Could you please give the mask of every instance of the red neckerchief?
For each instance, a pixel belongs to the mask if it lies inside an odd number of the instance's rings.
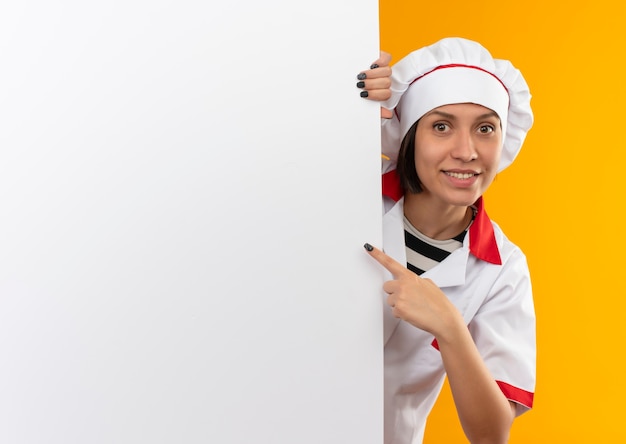
[[[493,226],[484,208],[482,195],[475,203],[477,210],[474,220],[469,229],[470,241],[470,252],[479,259],[492,264],[501,265],[502,263],[495,237]],[[396,170],[392,170],[382,175],[382,190],[383,196],[389,197],[396,202],[404,195]]]

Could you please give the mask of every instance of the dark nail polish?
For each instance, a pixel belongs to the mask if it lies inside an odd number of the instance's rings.
[[[361,91],[360,96],[364,98],[367,98],[368,96],[368,91]]]
[[[370,67],[370,69],[375,69],[379,67],[379,65],[377,64],[372,64]]]
[[[356,86],[359,88],[363,88],[365,86],[365,82],[364,81],[361,81],[357,82]]]
[[[364,80],[366,78],[366,74],[364,73],[360,73],[357,75],[357,79],[360,80]]]
[[[373,247],[368,243],[365,243],[364,246],[365,249],[370,252],[373,251]]]

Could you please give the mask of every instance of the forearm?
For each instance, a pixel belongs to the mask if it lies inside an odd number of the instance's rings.
[[[504,443],[508,442],[509,433],[515,416],[512,404],[506,399],[485,365],[476,347],[466,326],[461,322],[457,322],[437,339],[438,343],[459,417],[465,433],[471,443]]]

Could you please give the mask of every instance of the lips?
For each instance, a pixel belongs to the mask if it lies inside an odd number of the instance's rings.
[[[473,177],[478,175],[478,173],[470,172],[458,172],[444,171],[445,174],[451,177],[458,179],[469,179]]]

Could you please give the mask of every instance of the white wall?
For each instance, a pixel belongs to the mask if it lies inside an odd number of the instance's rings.
[[[379,270],[363,252],[363,242],[380,243],[378,105],[358,98],[355,75],[378,56],[378,13],[376,0],[259,1],[111,0],[105,2],[22,0],[0,5],[0,443],[64,443],[366,444],[382,442],[382,357]]]

